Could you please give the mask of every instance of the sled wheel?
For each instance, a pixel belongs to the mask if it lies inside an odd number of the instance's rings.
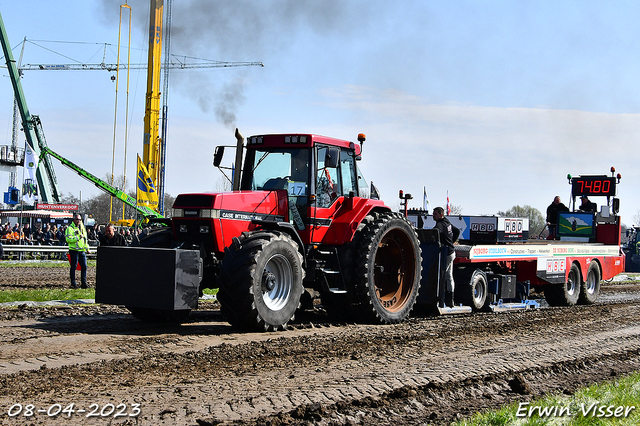
[[[488,289],[488,281],[485,272],[479,269],[475,269],[468,281],[461,283],[462,298],[461,302],[467,306],[471,306],[473,311],[480,311],[484,309],[487,301]]]
[[[581,283],[581,278],[580,271],[577,265],[573,264],[571,267],[566,283],[558,284],[548,285],[544,292],[546,301],[552,306],[571,306],[576,304],[579,298]]]
[[[299,305],[303,289],[302,282],[305,274],[302,268],[302,255],[298,251],[296,243],[287,234],[275,231],[257,231],[242,234],[231,246],[225,249],[225,255],[221,264],[221,272],[218,280],[219,288],[218,299],[221,305],[221,311],[233,326],[242,330],[267,331],[276,331],[280,329],[286,329],[288,322],[292,320]]]
[[[600,290],[600,280],[601,275],[599,266],[596,261],[591,261],[585,281],[581,284],[580,294],[578,302],[581,304],[594,304],[597,300]]]
[[[421,252],[417,235],[409,221],[403,216],[397,213],[385,212],[376,214],[374,221],[363,229],[358,253],[356,269],[356,290],[360,305],[360,310],[365,320],[381,323],[398,323],[408,317],[416,301],[420,285],[421,269]]]

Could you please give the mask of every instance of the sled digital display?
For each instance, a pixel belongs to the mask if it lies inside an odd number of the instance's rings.
[[[616,190],[616,177],[598,176],[581,176],[579,177],[575,177],[571,179],[572,189],[572,196],[615,196]]]

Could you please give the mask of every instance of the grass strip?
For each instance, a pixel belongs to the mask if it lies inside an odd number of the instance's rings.
[[[8,290],[0,291],[0,303],[4,303],[22,301],[29,301],[40,302],[56,300],[95,299],[95,289],[91,288],[87,289],[40,289],[18,290]]]
[[[476,414],[469,419],[453,422],[453,426],[496,426],[509,425],[526,426],[561,425],[565,426],[636,425],[640,424],[640,371],[615,380],[592,385],[582,389],[571,396],[560,394],[554,394],[528,403],[516,402],[497,411]]]
[[[40,289],[18,290],[6,290],[0,291],[0,303],[16,302],[21,301],[29,301],[40,302],[58,300],[91,299],[95,299],[95,288],[89,288],[87,289]],[[214,295],[219,291],[216,289],[205,289],[203,293],[209,295]]]

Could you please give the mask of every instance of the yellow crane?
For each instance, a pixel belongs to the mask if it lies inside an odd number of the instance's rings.
[[[161,143],[159,130],[160,104],[161,55],[162,51],[163,17],[164,0],[150,0],[150,22],[147,79],[147,89],[145,107],[143,142],[143,155],[142,162],[152,182],[154,188],[158,188],[160,171]],[[154,192],[155,197],[148,197],[148,207],[158,211],[158,192]]]
[[[162,138],[159,130],[160,114],[160,105],[161,55],[163,40],[163,12],[165,0],[150,0],[150,22],[147,77],[147,88],[144,125],[142,166],[153,186],[156,196],[154,200],[147,196],[148,204],[146,206],[164,214],[164,191],[167,111],[168,83],[168,71],[170,67],[170,55],[169,50],[171,19],[171,0],[166,0],[167,9],[167,27],[164,32],[166,39],[165,60],[163,117],[164,121]],[[214,66],[251,66],[255,65],[264,66],[261,62],[245,62],[243,63],[219,63]],[[140,192],[137,200],[140,204],[141,199]],[[138,170],[138,180],[142,171]],[[142,188],[137,184],[138,191]]]

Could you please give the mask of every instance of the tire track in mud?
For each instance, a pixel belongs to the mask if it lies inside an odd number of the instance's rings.
[[[516,373],[535,371],[540,374],[562,365],[599,359],[620,359],[640,353],[640,325],[636,319],[640,305],[629,304],[547,309],[534,312],[489,314],[461,317],[414,319],[402,324],[389,326],[348,325],[341,327],[302,328],[282,333],[234,334],[221,322],[197,322],[181,327],[149,327],[137,321],[118,316],[103,318],[111,325],[129,322],[131,329],[122,326],[114,333],[94,318],[41,322],[25,321],[25,328],[44,336],[27,339],[42,343],[50,339],[66,339],[78,335],[74,349],[80,351],[79,359],[65,358],[60,367],[53,368],[53,360],[33,371],[26,371],[24,366],[13,366],[19,372],[0,375],[0,413],[5,412],[17,399],[45,404],[62,393],[67,401],[106,401],[139,402],[144,410],[138,424],[193,424],[199,419],[214,424],[221,422],[243,422],[260,417],[276,416],[310,407],[327,407],[360,401],[377,401],[403,389],[428,389],[485,377],[507,377]],[[66,333],[62,330],[83,329],[82,321],[93,325],[88,334]],[[13,329],[20,328],[20,322],[10,321],[0,326]],[[0,364],[5,365],[8,352],[0,352]],[[55,418],[34,424],[57,424]],[[33,346],[55,348],[51,343]]]
[[[640,324],[638,320],[640,285],[628,284],[603,287],[604,304],[521,312],[412,319],[402,324],[385,326],[328,324],[323,314],[309,313],[289,331],[277,333],[235,333],[214,308],[193,312],[193,322],[180,326],[164,326],[142,323],[116,307],[26,308],[19,310],[0,310],[0,422],[19,425],[23,419],[8,418],[5,414],[14,403],[48,406],[55,403],[84,405],[114,403],[141,403],[142,413],[134,419],[76,419],[76,423],[97,424],[262,424],[266,422],[296,424],[381,424],[410,425],[427,422],[446,424],[459,413],[466,413],[554,389],[570,391],[580,384],[640,368]],[[30,417],[32,424],[70,424],[67,418]],[[518,374],[531,390],[525,394],[514,391],[510,381]]]

